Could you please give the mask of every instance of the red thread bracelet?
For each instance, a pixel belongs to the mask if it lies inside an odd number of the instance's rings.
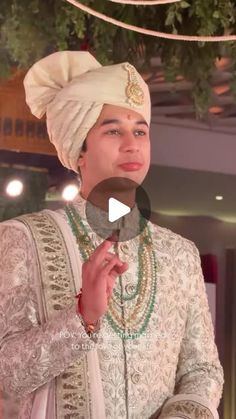
[[[82,293],[82,288],[80,288],[80,290],[78,294],[74,297],[78,299],[78,304],[77,309],[78,307],[78,313],[82,318],[84,326],[86,331],[89,336],[94,332],[96,327],[97,327],[99,323],[99,319],[95,324],[88,324],[84,322],[83,317],[81,311],[80,304]]]
[[[82,288],[81,287],[79,293],[74,297],[78,299],[78,310],[79,314],[83,315],[81,313],[81,311],[80,304],[82,292]]]

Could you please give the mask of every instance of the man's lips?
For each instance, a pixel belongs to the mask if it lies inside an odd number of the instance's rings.
[[[126,163],[120,164],[119,167],[121,167],[123,170],[128,171],[134,171],[139,170],[142,166],[142,164],[138,162],[128,162]]]

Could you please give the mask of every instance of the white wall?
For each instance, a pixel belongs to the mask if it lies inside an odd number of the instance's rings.
[[[151,142],[152,146],[151,161],[152,164],[163,165],[191,169],[215,172],[229,174],[236,174],[236,134],[228,132],[226,128],[221,128],[221,133],[219,127],[214,127],[214,125],[210,128],[205,125],[200,123],[170,118],[161,117],[154,118],[151,127]]]
[[[201,253],[221,253],[223,249],[236,247],[236,223],[225,222],[214,218],[201,216],[170,216],[159,214],[155,214],[153,213],[151,218],[153,222],[161,226],[168,228],[181,235],[195,242]]]

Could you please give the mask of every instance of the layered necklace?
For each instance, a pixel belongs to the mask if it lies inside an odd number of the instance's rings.
[[[132,292],[124,293],[121,275],[118,282],[119,287],[113,289],[113,294],[109,301],[108,309],[105,315],[107,320],[114,331],[123,339],[135,339],[145,332],[154,308],[157,285],[157,266],[155,253],[153,247],[152,236],[148,225],[140,213],[140,227],[138,255],[138,270],[137,275],[138,279],[137,283]],[[68,204],[65,209],[72,231],[76,239],[79,251],[84,262],[89,258],[94,251],[95,247],[90,239],[88,230],[83,221],[80,215],[72,204]]]

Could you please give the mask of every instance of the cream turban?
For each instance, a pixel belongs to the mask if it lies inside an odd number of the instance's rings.
[[[96,122],[104,104],[110,104],[132,109],[141,114],[148,124],[150,124],[150,96],[148,87],[140,75],[131,64],[125,63],[107,66],[102,66],[89,52],[79,51],[65,51],[54,53],[42,59],[34,64],[27,73],[24,82],[26,101],[32,112],[36,117],[41,118],[46,112],[47,127],[50,140],[54,145],[57,151],[59,159],[64,166],[78,173],[78,160],[82,145],[89,131]]]

